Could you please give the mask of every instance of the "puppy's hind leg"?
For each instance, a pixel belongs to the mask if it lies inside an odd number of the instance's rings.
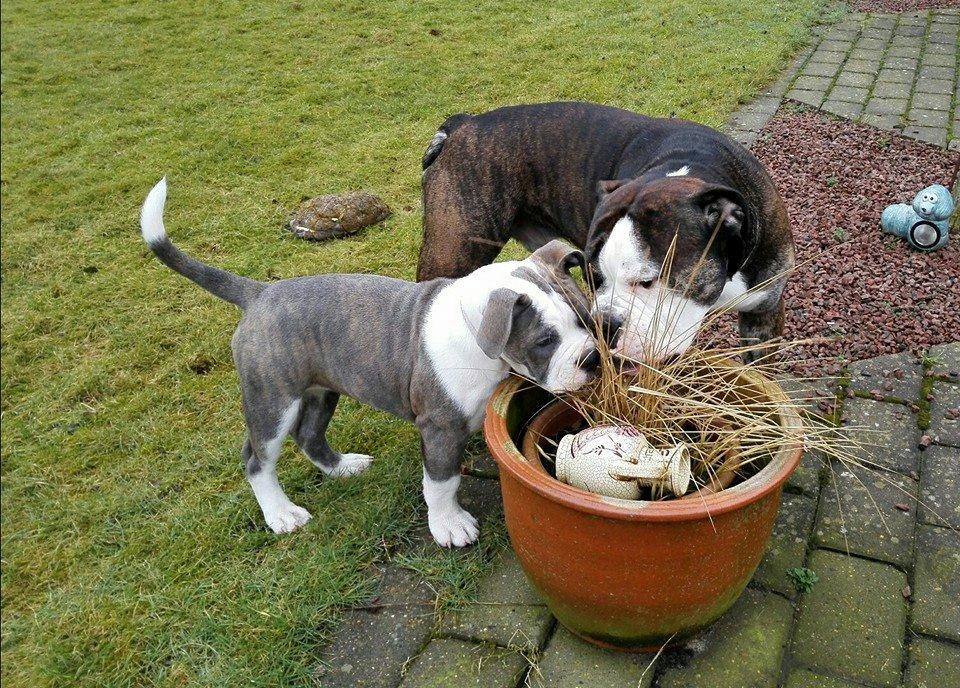
[[[358,474],[370,466],[372,459],[369,455],[348,453],[341,454],[332,449],[326,439],[326,431],[339,400],[339,394],[329,390],[313,387],[304,395],[302,411],[294,435],[296,443],[313,464],[326,474],[335,477],[347,477]]]
[[[283,442],[293,427],[300,412],[301,400],[290,400],[284,405],[265,407],[244,398],[244,408],[249,434],[242,450],[246,476],[269,527],[277,534],[292,532],[308,522],[311,517],[309,512],[289,500],[279,483],[276,471],[276,466]]]

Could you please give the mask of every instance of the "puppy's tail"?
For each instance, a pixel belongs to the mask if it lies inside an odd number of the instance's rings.
[[[264,290],[265,285],[257,281],[235,275],[220,269],[209,266],[191,257],[173,245],[167,236],[163,221],[163,214],[167,191],[166,176],[150,190],[142,207],[140,222],[142,236],[147,245],[160,260],[170,268],[191,280],[212,294],[243,309]]]

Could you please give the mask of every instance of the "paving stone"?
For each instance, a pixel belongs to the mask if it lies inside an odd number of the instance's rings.
[[[851,39],[830,38],[829,36],[819,44],[814,54],[817,54],[822,52],[839,53],[844,56],[853,46],[855,42]]]
[[[844,69],[837,78],[836,83],[837,86],[849,86],[867,88],[873,84],[874,79],[874,75],[870,74],[854,72],[848,72]]]
[[[883,63],[885,68],[902,69],[906,69],[915,70],[918,62],[916,58],[902,57],[888,57]]]
[[[900,128],[900,115],[865,113],[861,120],[864,123],[880,128],[885,129],[896,130]]]
[[[861,34],[857,29],[843,29],[835,27],[827,32],[824,38],[824,43],[831,41],[851,43]],[[883,30],[877,29],[878,32]]]
[[[858,118],[863,112],[864,107],[861,103],[845,102],[833,100],[832,97],[822,104],[821,109],[839,116],[854,120]]]
[[[808,539],[816,509],[816,500],[803,496],[784,493],[782,497],[779,512],[766,551],[752,580],[765,587],[788,596],[794,595],[794,586],[786,574],[789,569],[803,566]]]
[[[860,104],[866,100],[869,94],[869,89],[865,88],[848,86],[835,86],[829,94],[830,99],[837,101],[847,102]]]
[[[960,535],[952,529],[922,526],[918,529],[917,552],[914,574],[915,588],[912,624],[915,630],[926,634],[950,639],[960,643]]]
[[[889,14],[885,16],[881,14],[873,14],[868,17],[866,24],[867,27],[874,28],[883,28],[893,30],[897,23],[897,16]]]
[[[780,664],[793,613],[792,607],[788,601],[776,595],[747,589],[738,601],[702,639],[706,645],[705,651],[693,657],[685,667],[668,669],[659,680],[659,688],[729,688],[776,687],[780,672]]]
[[[900,25],[894,29],[894,36],[906,36],[921,37],[924,35],[925,31],[923,27],[914,25]]]
[[[823,63],[833,65],[840,65],[846,59],[847,49],[840,51],[833,51],[824,49],[820,46],[813,54],[810,61],[816,63]]]
[[[923,56],[922,63],[923,65],[948,67],[953,68],[956,64],[956,58],[952,55],[948,55],[928,53]]]
[[[917,401],[920,395],[923,369],[919,360],[909,352],[900,354],[886,355],[851,363],[849,367],[850,382],[848,387],[856,391],[869,392],[879,391],[883,395],[910,401]]]
[[[953,92],[954,88],[953,82],[949,80],[923,78],[919,78],[916,83],[915,90],[920,93],[926,93],[949,94]]]
[[[440,626],[441,635],[516,647],[526,651],[537,651],[542,647],[552,622],[552,617],[539,596],[528,582],[512,550],[508,550],[486,575],[480,585],[476,604],[469,605],[464,609],[450,613]]]
[[[915,77],[915,71],[910,69],[899,69],[884,67],[877,74],[877,79],[887,82],[903,83],[912,84]]]
[[[816,76],[833,77],[839,69],[839,63],[811,62],[802,69],[802,74],[808,76]]]
[[[960,385],[947,382],[936,382],[933,387],[934,398],[930,406],[930,426],[928,432],[937,443],[960,446],[960,392]]]
[[[771,117],[771,113],[742,110],[731,117],[731,124],[734,128],[758,131],[762,128]]]
[[[922,50],[919,45],[894,45],[887,52],[887,57],[898,57],[911,58],[915,59],[920,57]]]
[[[930,370],[931,374],[950,376],[960,380],[960,341],[938,345],[933,347],[929,350],[927,357],[931,367]]]
[[[805,90],[793,89],[786,94],[786,97],[795,100],[799,102],[817,107],[821,104],[824,99],[824,93],[820,91],[811,91]]]
[[[946,132],[944,128],[909,125],[902,130],[904,135],[924,142],[943,147],[946,145]]]
[[[848,56],[850,60],[868,60],[879,61],[884,58],[884,52],[881,50],[869,50],[857,48],[850,52]]]
[[[451,639],[433,639],[422,654],[412,662],[402,683],[401,688],[462,688],[467,687],[490,688],[514,688],[528,663],[518,652]]]
[[[379,613],[348,611],[332,640],[321,653],[321,659],[313,674],[324,688],[393,688],[400,681],[402,667],[407,660],[415,655],[431,635],[434,623],[432,606],[383,608]]]
[[[935,54],[954,55],[956,52],[956,42],[948,44],[938,43],[929,43],[926,47],[926,53]]]
[[[823,456],[817,452],[806,451],[803,456],[797,468],[787,481],[788,488],[811,497],[816,497],[820,490],[820,473],[823,466]]]
[[[843,72],[856,72],[861,73],[876,74],[880,68],[881,64],[880,58],[863,59],[851,58],[843,66]]]
[[[793,658],[802,665],[859,682],[894,687],[900,682],[901,648],[907,610],[902,591],[907,582],[905,575],[891,566],[827,551],[813,552],[808,566],[819,575],[819,582],[803,597],[794,640]]]
[[[364,604],[368,606],[382,605],[387,606],[403,604],[410,605],[422,605],[432,610],[437,595],[424,580],[420,574],[393,564],[374,568],[371,574],[377,581],[370,595]]]
[[[864,450],[857,453],[857,457],[869,465],[878,464],[904,474],[908,474],[917,469],[916,447],[921,433],[916,427],[916,419],[909,409],[903,405],[856,397],[845,399],[843,415],[850,426],[863,428],[863,432],[853,431],[855,436],[865,445]]]
[[[906,688],[939,688],[947,686],[960,686],[960,647],[924,638],[916,638],[911,642],[906,684]]]
[[[800,76],[794,83],[793,88],[801,90],[822,91],[826,91],[832,82],[831,77],[817,76]]]
[[[865,111],[870,114],[893,115],[900,115],[906,112],[908,101],[904,98],[892,98],[872,97],[867,104]]]
[[[822,546],[906,566],[911,561],[916,515],[917,483],[910,478],[886,471],[871,471],[863,468],[835,466],[823,490],[820,512],[814,534],[815,541]],[[898,506],[908,509],[902,512]]]
[[[856,684],[853,684],[843,680],[814,673],[810,671],[801,669],[797,669],[792,671],[788,677],[785,688],[857,688]]]
[[[917,74],[922,78],[940,79],[953,80],[956,74],[955,70],[949,67],[935,66],[922,66]]]
[[[868,27],[864,29],[861,34],[862,37],[869,38],[874,38],[883,40],[884,42],[889,41],[893,33],[893,27],[885,28]]]
[[[758,135],[757,131],[737,129],[732,129],[727,132],[729,136],[743,145],[749,148],[757,139]]]
[[[869,37],[865,37],[856,42],[856,49],[867,50],[883,50],[887,42],[879,38]]]
[[[913,98],[912,107],[916,109],[932,110],[937,111],[947,111],[950,109],[952,97],[948,94],[915,93]]]
[[[622,653],[600,649],[576,637],[562,627],[558,627],[548,644],[539,663],[539,671],[531,671],[527,682],[531,688],[592,688],[606,686],[628,686],[632,688],[648,688],[653,684],[654,668],[647,669],[653,655]]]
[[[932,445],[921,454],[922,471],[921,476],[921,503],[927,508],[921,509],[921,521],[932,525],[947,526],[960,530],[960,462],[960,448]]]
[[[891,82],[885,82],[879,81],[875,84],[872,95],[876,98],[909,98],[911,90],[910,84]]]

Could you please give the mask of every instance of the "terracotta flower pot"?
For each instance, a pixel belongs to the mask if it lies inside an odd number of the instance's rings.
[[[780,421],[799,438],[783,448],[755,476],[722,491],[699,498],[651,502],[623,500],[588,493],[557,481],[544,470],[534,450],[530,461],[518,449],[532,419],[537,423],[537,437],[561,433],[579,419],[574,410],[562,403],[550,406],[553,396],[514,377],[501,384],[489,403],[483,431],[491,453],[499,465],[506,522],[514,550],[525,572],[558,620],[573,633],[600,646],[633,651],[648,651],[668,642],[678,642],[713,623],[737,600],[759,563],[777,515],[782,487],[801,459],[800,421],[780,387],[751,371],[742,382],[770,399],[784,402]]]

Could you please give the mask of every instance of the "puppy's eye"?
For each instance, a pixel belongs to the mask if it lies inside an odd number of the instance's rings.
[[[554,339],[553,335],[545,335],[536,341],[534,346],[538,348],[546,348],[554,343]]]
[[[656,283],[657,279],[643,280],[638,280],[634,279],[627,282],[628,287],[632,289],[649,289]]]

